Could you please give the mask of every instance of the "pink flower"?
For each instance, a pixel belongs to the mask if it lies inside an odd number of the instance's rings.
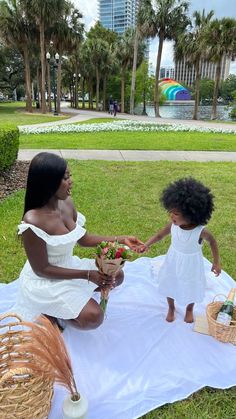
[[[102,249],[102,254],[104,254],[104,255],[108,252],[109,248],[107,247],[106,247]]]

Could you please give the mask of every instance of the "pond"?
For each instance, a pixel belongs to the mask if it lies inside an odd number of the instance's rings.
[[[160,113],[161,117],[165,118],[182,119],[192,119],[193,111],[194,107],[191,103],[191,105],[164,105],[160,107]],[[202,120],[211,120],[211,114],[212,106],[208,105],[200,105],[199,108],[198,118]],[[229,110],[225,109],[225,105],[217,105],[217,120],[232,121],[232,120],[229,116]],[[146,110],[148,116],[153,117],[155,116],[154,110],[154,106],[147,105]],[[142,105],[138,105],[135,110],[135,114],[142,114]]]

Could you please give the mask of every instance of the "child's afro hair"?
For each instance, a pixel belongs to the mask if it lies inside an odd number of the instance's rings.
[[[160,200],[162,204],[167,211],[174,209],[178,209],[186,220],[187,220],[191,223],[198,225],[205,225],[210,220],[214,207],[213,199],[214,197],[209,188],[208,188],[198,181],[190,177],[177,180],[166,187],[163,191]]]

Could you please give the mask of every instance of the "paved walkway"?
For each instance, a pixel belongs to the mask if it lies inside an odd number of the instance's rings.
[[[198,120],[198,121],[189,120],[185,120],[166,118],[158,118],[139,115],[133,115],[118,113],[117,116],[119,118],[131,120],[141,121],[156,122],[163,124],[172,124],[201,127],[216,128],[218,129],[221,128],[234,130],[236,133],[236,124],[230,123],[219,123],[215,122]],[[35,127],[39,127],[47,126],[68,124],[87,120],[95,118],[110,118],[114,121],[114,117],[105,112],[102,112],[78,109],[74,109],[69,107],[67,102],[62,102],[61,110],[66,113],[72,115],[70,118],[63,120],[42,123],[38,124],[34,124]]]
[[[236,152],[220,152],[198,151],[156,151],[128,150],[78,150],[68,149],[58,150],[44,150],[40,149],[30,150],[26,150],[20,149],[18,155],[18,160],[30,161],[36,154],[42,151],[48,151],[57,154],[66,159],[87,160],[97,160],[120,161],[158,161],[162,160],[173,161],[197,161],[201,162],[214,161],[236,162]]]
[[[44,150],[55,153],[67,159],[88,160],[132,161],[158,161],[162,160],[175,161],[197,161],[201,162],[212,161],[236,161],[236,152],[222,152],[200,151],[159,151],[123,150],[69,150],[63,149],[65,150]],[[205,121],[181,120],[157,118],[138,115],[118,114],[118,118],[141,121],[158,122],[165,124],[174,124],[192,126],[216,128],[222,127],[226,129],[231,129],[236,131],[236,124],[226,123],[217,123]],[[76,110],[68,107],[68,103],[62,102],[62,111],[73,115],[69,118],[64,120],[34,124],[34,126],[44,126],[59,125],[78,122],[96,118],[114,118],[107,113],[85,110]],[[38,153],[43,150],[27,150],[19,149],[18,160],[30,160]]]

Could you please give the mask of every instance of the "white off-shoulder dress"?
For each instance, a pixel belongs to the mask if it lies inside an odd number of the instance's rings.
[[[191,230],[184,230],[172,223],[171,230],[171,244],[165,258],[163,265],[155,270],[153,266],[155,275],[157,277],[159,285],[158,290],[161,295],[175,299],[180,304],[198,303],[202,301],[205,294],[206,280],[202,250],[202,243],[199,241],[201,233],[204,228],[203,224]]]
[[[18,314],[25,320],[31,321],[41,314],[45,314],[59,318],[66,319],[72,319],[77,317],[83,308],[92,296],[94,291],[97,287],[97,285],[84,279],[69,279],[52,280],[41,277],[35,274],[28,260],[26,262],[19,276],[19,290],[14,311]],[[84,227],[85,217],[78,212],[76,225],[74,229],[68,233],[61,235],[50,235],[41,229],[31,224],[22,222],[18,227],[20,235],[29,228],[46,243],[48,258],[50,264],[66,268],[79,269],[97,269],[94,260],[90,259],[81,259],[77,256],[73,256],[73,250],[78,240],[85,235],[86,231]]]

